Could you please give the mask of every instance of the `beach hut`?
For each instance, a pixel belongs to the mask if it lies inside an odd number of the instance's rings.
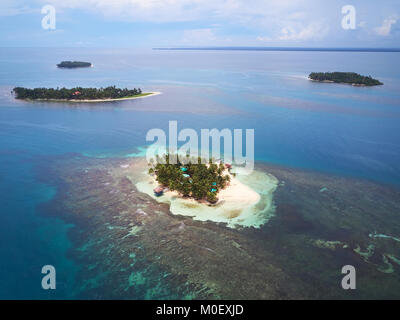
[[[216,186],[218,184],[216,182],[212,182],[212,186]]]
[[[162,195],[164,190],[162,187],[158,186],[159,187],[156,187],[153,191],[155,195],[156,197],[157,195],[157,197]]]

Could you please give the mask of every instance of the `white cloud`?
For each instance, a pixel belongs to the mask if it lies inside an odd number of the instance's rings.
[[[397,17],[391,17],[389,18],[384,20],[381,26],[374,29],[375,33],[381,36],[389,36],[391,32],[392,25],[396,23],[397,21]]]
[[[321,16],[323,10],[327,10],[325,5],[321,6],[318,0],[198,0],[0,0],[0,9],[11,14],[17,14],[24,4],[28,3],[38,11],[44,5],[53,5],[56,9],[58,14],[68,9],[75,9],[102,15],[107,19],[116,21],[149,22],[161,23],[166,22],[206,22],[208,27],[214,24],[228,25],[256,30],[264,36],[260,37],[265,41],[267,37],[277,39],[279,35],[283,38],[311,38],[311,30],[301,31],[298,25],[302,23],[306,25],[308,21],[313,21]],[[203,32],[211,31],[198,31],[203,33],[202,37],[211,37]],[[286,30],[287,34],[280,34]]]
[[[299,25],[301,26],[288,25],[282,28],[277,36],[273,38],[266,36],[258,36],[256,40],[266,42],[279,40],[282,41],[296,41],[315,40],[319,40],[324,38],[328,34],[329,28],[328,26],[322,23],[311,23],[306,26]]]
[[[270,37],[266,36],[259,36],[256,38],[258,41],[267,42],[274,40]]]
[[[275,37],[277,38],[273,38],[266,36],[262,36],[257,37],[257,41],[271,41],[275,40],[288,41],[296,41],[315,40],[319,40],[324,38],[328,34],[329,28],[328,26],[322,23],[311,23],[308,25],[304,26],[300,24],[295,23],[293,24],[289,24],[280,29],[280,33]]]
[[[0,3],[0,16],[13,16],[26,13],[30,13],[35,11],[25,4],[23,0],[1,0]]]
[[[181,42],[191,38],[197,39],[199,43],[206,39],[215,43],[224,40],[216,36],[216,31],[222,31],[217,34],[233,37],[233,43],[238,39],[251,39],[252,43],[263,42],[291,42],[321,40],[338,41],[344,37],[344,32],[340,33],[341,7],[332,1],[309,0],[0,0],[0,16],[5,12],[9,15],[16,14],[27,4],[36,10],[40,10],[43,5],[48,4],[55,6],[58,14],[64,19],[72,18],[75,12],[88,12],[103,17],[107,20],[118,21],[159,23],[172,22],[183,23],[176,27],[182,30],[187,29],[182,38],[174,40]],[[390,17],[383,21],[382,25],[374,29],[370,26],[380,24],[378,14],[374,15],[374,8],[379,9],[378,5],[372,2],[365,5],[367,14],[361,15],[358,27],[368,35],[372,32],[376,35],[384,36],[393,33],[393,26],[399,18]],[[397,11],[396,7],[385,10]]]
[[[184,30],[184,34],[182,42],[191,44],[192,45],[199,45],[210,44],[208,43],[213,42],[218,39],[217,38],[214,33],[214,30],[209,28],[204,28],[206,29],[196,29]]]
[[[367,22],[365,21],[361,21],[358,23],[358,27],[363,28],[367,26]]]
[[[133,21],[168,22],[210,21],[210,25],[217,23],[224,25],[234,25],[251,29],[265,33],[256,40],[261,41],[277,40],[294,41],[321,39],[326,36],[328,28],[325,24],[317,23],[307,23],[321,17],[321,10],[326,10],[323,6],[317,5],[318,1],[314,0],[217,0],[96,0],[89,0],[85,1],[77,0],[42,0],[61,7],[78,8],[99,12],[110,19],[120,19]],[[213,30],[208,28],[201,28],[193,30],[185,30],[183,42],[201,43],[215,42],[216,38]],[[306,6],[309,10],[303,11]]]
[[[290,26],[284,27],[281,31],[281,35],[279,36],[279,40],[292,40],[296,41],[303,40],[316,40],[324,38],[327,33],[329,28],[326,25],[318,23],[311,23],[311,24],[297,28]]]
[[[129,21],[169,22],[190,21],[199,19],[205,11],[217,11],[221,6],[218,1],[214,2],[208,0],[204,1],[200,0],[84,0],[42,0],[45,2],[53,5],[57,8],[81,9],[89,11],[93,11],[101,14],[111,19]],[[222,2],[229,3],[233,0]]]
[[[298,18],[303,14],[294,8],[299,7],[312,5],[317,0],[300,0],[296,1],[290,0],[188,0],[83,0],[36,0],[42,4],[52,4],[58,9],[82,9],[97,12],[111,18],[120,20],[143,21],[159,22],[182,21],[191,21],[212,18],[228,18],[236,23],[251,22],[255,20],[261,20],[276,19],[284,15],[293,10],[293,18]]]

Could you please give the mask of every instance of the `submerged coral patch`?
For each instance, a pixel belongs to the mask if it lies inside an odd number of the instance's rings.
[[[161,201],[169,191],[156,200],[150,183],[149,192],[143,193],[136,187],[145,177],[146,165],[140,157],[107,159],[67,156],[49,162],[40,174],[46,184],[55,184],[58,191],[54,199],[47,203],[45,212],[54,217],[62,218],[73,226],[69,234],[71,241],[70,256],[80,266],[75,285],[71,290],[77,298],[92,299],[349,299],[349,294],[338,285],[342,265],[354,265],[361,276],[350,298],[363,299],[400,298],[399,270],[400,230],[397,220],[400,209],[400,190],[371,182],[258,163],[252,175],[237,175],[236,180],[258,196],[258,201],[248,207],[232,206],[223,218],[228,222],[223,223],[186,215],[193,210],[198,211],[199,202],[184,202],[183,215],[175,213],[180,196],[176,195],[165,202]],[[213,205],[203,202],[206,214],[222,212],[229,200]],[[320,194],[321,187],[325,187],[329,190]],[[245,225],[260,227],[244,229]],[[381,233],[371,233],[375,229]]]

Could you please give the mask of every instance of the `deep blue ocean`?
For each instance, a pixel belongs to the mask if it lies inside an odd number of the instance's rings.
[[[255,129],[255,158],[259,161],[372,180],[387,184],[400,185],[400,52],[355,52],[165,51],[130,49],[0,48],[0,298],[69,298],[74,296],[70,289],[78,266],[66,256],[71,245],[67,237],[69,226],[62,221],[40,215],[40,204],[50,200],[57,193],[57,187],[39,183],[34,167],[45,165],[50,158],[69,153],[79,153],[86,156],[105,157],[125,156],[137,152],[137,147],[146,145],[145,137],[148,130],[154,128],[168,128],[168,120],[178,120],[178,128]],[[91,105],[15,101],[9,92],[16,86],[33,87],[98,87],[110,85],[121,87],[140,87],[144,91],[160,91],[164,94],[144,99]],[[352,71],[379,79],[385,85],[374,87],[359,87],[311,82],[306,78],[312,71]],[[50,292],[41,289],[41,267],[46,264],[56,265],[58,290]],[[56,64],[63,60],[91,61],[94,68],[70,70],[57,69]]]

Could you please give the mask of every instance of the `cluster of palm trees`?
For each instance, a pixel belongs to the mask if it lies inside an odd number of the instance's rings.
[[[90,67],[93,65],[89,62],[73,61],[62,61],[61,63],[57,64],[57,67],[62,68],[77,68],[86,67]]]
[[[319,72],[312,72],[309,76],[310,79],[318,81],[330,81],[338,83],[346,83],[364,85],[368,86],[379,85],[383,84],[378,80],[374,79],[370,76],[363,76],[359,74],[352,72],[325,72],[327,73]]]
[[[32,89],[20,87],[17,87],[13,89],[14,94],[17,99],[29,99],[33,100],[38,99],[55,99],[66,100],[79,99],[83,100],[104,99],[112,99],[123,98],[138,95],[140,95],[142,92],[140,88],[130,90],[126,88],[122,89],[114,86],[110,86],[105,88],[87,88],[77,87],[69,89],[65,88],[36,88]]]
[[[170,190],[177,191],[184,197],[191,197],[197,200],[205,199],[211,203],[215,203],[217,200],[217,195],[218,191],[226,187],[230,180],[230,175],[223,175],[225,168],[223,163],[216,164],[210,159],[207,165],[203,163],[200,158],[191,158],[187,155],[184,161],[180,161],[179,156],[175,155],[177,161],[171,162],[171,156],[167,154],[162,161],[156,161],[156,164],[149,169],[149,174],[155,174],[157,182],[164,187],[168,187]]]

